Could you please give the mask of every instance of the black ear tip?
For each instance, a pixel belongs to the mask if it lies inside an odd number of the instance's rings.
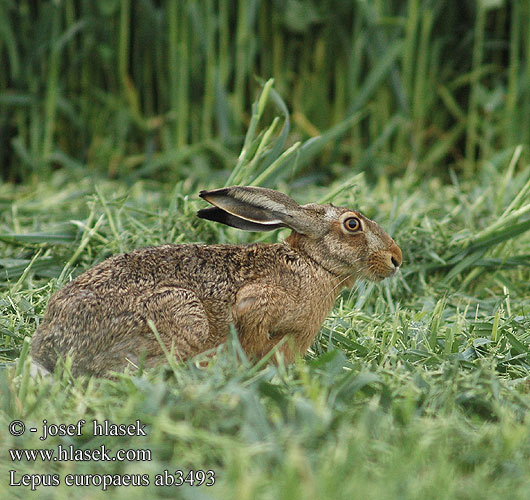
[[[208,209],[202,209],[198,211],[197,211],[196,215],[200,218],[206,219],[208,218],[207,216],[208,212],[206,210]]]
[[[218,188],[220,189],[210,190],[202,190],[199,192],[199,196],[204,199],[208,201],[208,197],[211,196],[224,196],[229,195],[230,188]]]
[[[196,214],[199,218],[216,222],[226,223],[226,221],[228,214],[222,210],[216,207],[207,207],[209,208],[200,209]]]

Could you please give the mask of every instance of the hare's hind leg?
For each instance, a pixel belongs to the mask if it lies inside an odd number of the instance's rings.
[[[194,292],[187,289],[173,286],[164,286],[157,289],[142,301],[146,320],[152,320],[161,340],[164,344],[168,351],[174,350],[175,354],[178,358],[185,359],[206,350],[209,336],[209,325],[207,315],[201,302]],[[154,365],[159,357],[163,356],[162,348],[155,339],[155,345],[149,350],[147,362]]]

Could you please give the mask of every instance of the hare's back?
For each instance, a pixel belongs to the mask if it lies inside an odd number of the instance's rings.
[[[243,283],[253,279],[261,272],[265,275],[270,275],[272,267],[277,266],[276,256],[261,245],[238,246],[234,245],[211,245],[189,244],[187,245],[166,245],[144,248],[113,256],[86,271],[54,294],[48,306],[47,316],[70,310],[75,312],[88,311],[96,312],[101,308],[107,309],[112,306],[117,313],[119,309],[128,310],[133,303],[160,287],[172,286],[185,288],[194,291],[200,299],[210,299],[226,301],[234,294]]]

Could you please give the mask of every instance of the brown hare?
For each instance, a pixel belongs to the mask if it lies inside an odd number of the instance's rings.
[[[165,360],[163,350],[152,329],[154,325],[167,349],[182,360],[215,347],[227,340],[231,323],[235,326],[242,348],[250,358],[261,358],[286,336],[279,349],[288,363],[309,348],[342,288],[351,287],[358,278],[377,281],[393,275],[402,263],[402,250],[380,226],[357,211],[331,205],[308,204],[301,206],[285,194],[260,187],[233,186],[199,193],[201,197],[215,206],[198,211],[199,217],[245,230],[264,231],[287,227],[293,231],[285,241],[273,244],[263,243],[240,245],[169,244],[141,249],[111,257],[85,272],[54,294],[49,302],[45,316],[32,341],[31,352],[34,368],[44,372],[53,370],[59,358],[72,355],[72,373],[105,376],[111,371],[121,371],[143,359],[147,367]]]

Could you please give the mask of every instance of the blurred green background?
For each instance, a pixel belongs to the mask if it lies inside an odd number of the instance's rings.
[[[290,111],[289,143],[314,137],[360,112],[358,118],[301,168],[297,178],[323,182],[342,175],[349,164],[365,170],[374,179],[384,173],[401,175],[405,169],[415,168],[419,174],[444,174],[449,166],[470,176],[486,161],[498,164],[513,152],[513,146],[530,142],[530,9],[529,0],[380,0],[374,1],[324,0],[181,0],[60,0],[54,1],[0,0],[0,175],[5,181],[22,182],[60,168],[79,173],[93,172],[113,177],[176,180],[191,176],[198,179],[206,175],[223,183],[236,161],[250,117],[251,106],[264,80],[271,78]]]

